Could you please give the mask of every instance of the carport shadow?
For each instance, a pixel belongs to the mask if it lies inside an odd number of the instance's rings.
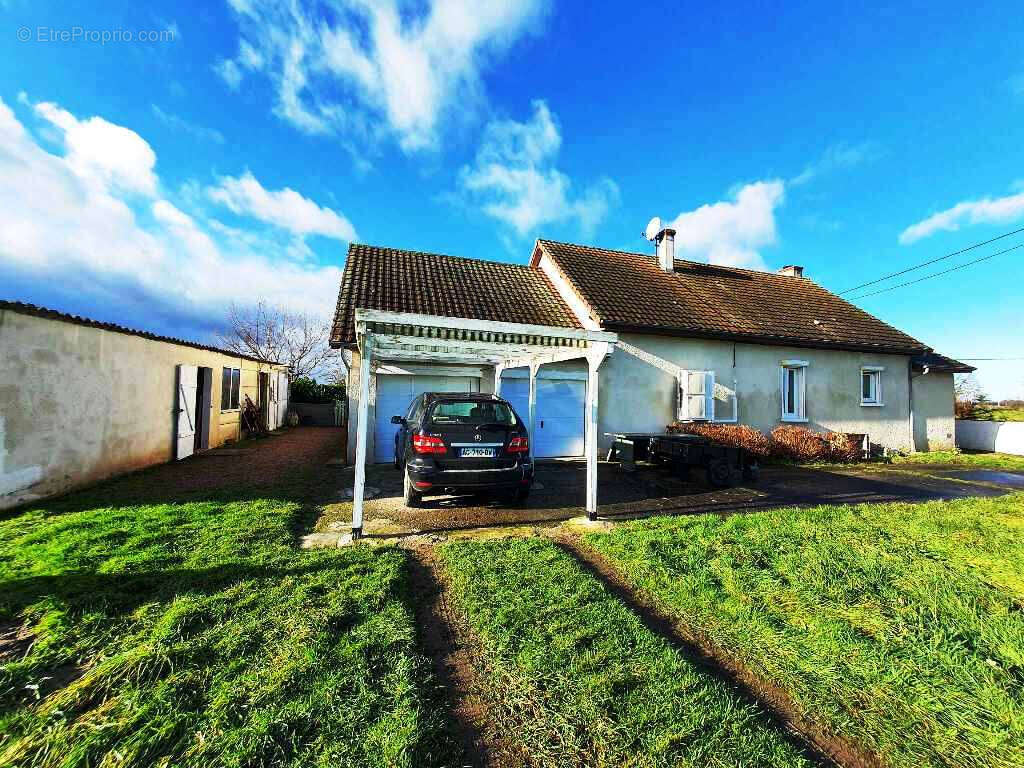
[[[709,488],[699,471],[683,477],[666,468],[638,465],[635,471],[626,471],[618,463],[601,462],[598,473],[599,519],[626,520],[656,515],[713,514],[736,514],[778,507],[925,501],[999,495],[1007,490],[914,473],[882,476],[795,466],[764,467],[760,481],[723,489]],[[373,480],[381,493],[367,505],[367,519],[386,518],[393,536],[396,528],[419,533],[437,533],[561,522],[584,514],[585,466],[579,462],[539,463],[537,471],[537,486],[527,502],[512,507],[502,500],[479,496],[428,497],[418,509],[407,509],[401,502],[399,474],[393,470],[374,469]]]

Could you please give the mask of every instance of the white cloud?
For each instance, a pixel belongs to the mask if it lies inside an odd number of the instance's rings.
[[[234,90],[238,89],[243,78],[243,72],[237,63],[231,59],[222,59],[213,66],[214,72],[227,84],[230,89]]]
[[[561,136],[556,119],[544,101],[534,101],[532,118],[524,123],[511,120],[494,121],[487,126],[473,166],[466,166],[460,172],[459,183],[464,192],[479,202],[486,214],[512,227],[522,237],[547,223],[575,220],[584,236],[589,236],[619,198],[618,187],[609,178],[601,178],[574,198],[570,178],[553,166],[561,144]]]
[[[675,240],[677,255],[697,260],[705,260],[713,264],[761,269],[767,268],[760,250],[777,242],[775,211],[784,201],[785,183],[778,179],[751,183],[742,187],[732,196],[732,200],[703,205],[692,211],[680,213],[670,225],[677,232]]]
[[[961,202],[946,210],[936,213],[917,223],[906,228],[899,236],[899,243],[907,245],[929,236],[939,231],[956,231],[963,225],[1007,223],[1024,217],[1024,191],[999,198],[985,198],[978,200]]]
[[[817,161],[808,165],[802,172],[787,182],[790,186],[800,186],[809,182],[820,176],[833,171],[849,169],[874,160],[879,154],[879,147],[872,142],[864,142],[859,144],[852,145],[845,143],[839,143],[828,147]]]
[[[267,190],[249,171],[238,177],[225,177],[220,179],[218,185],[207,188],[207,195],[213,200],[228,207],[233,213],[261,220],[301,236],[310,235],[320,235],[345,241],[351,241],[357,238],[354,228],[347,218],[328,208],[322,207],[290,188]]]
[[[163,123],[174,130],[185,133],[197,139],[214,142],[220,144],[224,143],[224,137],[219,131],[190,122],[174,114],[166,112],[155,104],[151,104],[151,109],[154,115]]]
[[[80,121],[68,112],[51,103],[44,102],[35,105],[36,113],[62,131],[66,162],[81,178],[124,191],[151,196],[156,193],[157,180],[154,170],[156,156],[150,145],[134,131],[108,122],[100,117],[93,117]]]
[[[152,173],[155,157],[139,163],[141,146],[153,152],[138,134],[95,117],[83,122],[52,104],[37,106],[38,113],[66,132],[65,153],[53,154],[39,146],[8,106],[0,99],[0,263],[6,269],[32,275],[34,279],[80,282],[83,292],[99,286],[118,286],[138,292],[177,317],[201,318],[206,325],[220,320],[227,302],[250,303],[257,298],[323,316],[333,308],[341,272],[337,267],[316,267],[289,260],[289,248],[305,246],[298,237],[281,246],[273,234],[249,228],[243,237],[228,236],[201,212],[186,212],[159,195],[159,181]],[[119,160],[107,152],[109,136],[118,138],[117,144],[134,162]],[[155,193],[150,197],[139,197],[139,190]],[[97,132],[105,140],[93,141]],[[150,175],[138,173],[148,167]]]
[[[369,4],[360,0],[297,0],[287,4],[271,0],[230,0],[242,28],[238,58],[218,65],[218,71],[230,86],[237,89],[245,70],[266,72],[277,89],[276,113],[303,131],[316,134],[334,133],[350,138],[374,139],[382,123],[407,153],[436,148],[439,142],[439,124],[443,115],[468,112],[480,99],[481,73],[491,57],[500,54],[532,28],[546,11],[547,0],[493,0],[483,3],[466,0],[383,0]]]

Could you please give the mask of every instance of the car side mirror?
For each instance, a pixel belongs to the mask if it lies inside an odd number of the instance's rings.
[[[405,419],[401,416],[395,415],[391,417],[391,423],[395,425],[405,425]]]

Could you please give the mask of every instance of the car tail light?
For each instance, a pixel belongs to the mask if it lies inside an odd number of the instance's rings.
[[[511,439],[507,449],[509,453],[526,453],[529,449],[529,442],[527,437],[516,436]]]
[[[442,454],[448,451],[442,439],[438,437],[427,435],[418,435],[413,435],[412,442],[413,452],[420,454]]]

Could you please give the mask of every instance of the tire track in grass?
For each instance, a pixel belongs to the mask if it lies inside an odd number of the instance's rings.
[[[506,758],[509,753],[509,747],[497,737],[497,729],[489,722],[486,701],[480,694],[481,689],[472,662],[471,641],[467,635],[467,629],[452,609],[446,597],[446,582],[431,546],[410,547],[410,574],[414,593],[421,648],[432,661],[435,675],[443,687],[451,716],[450,728],[452,736],[462,748],[462,765],[483,768],[498,768],[510,764]]]
[[[781,729],[796,739],[819,763],[839,765],[843,768],[884,768],[884,764],[878,757],[802,716],[794,701],[783,689],[760,677],[720,648],[707,636],[666,613],[656,602],[632,587],[611,561],[585,544],[578,536],[561,532],[552,538],[556,545],[576,560],[585,570],[603,583],[607,589],[642,619],[644,624],[714,676],[725,681],[768,712]]]
[[[618,597],[577,558],[546,538],[479,541],[454,541],[440,546],[436,556],[449,581],[451,598],[471,629],[477,676],[485,683],[491,719],[515,737],[522,766],[629,766],[633,768],[671,766],[785,766],[799,768],[833,763],[777,724],[757,701],[739,694],[735,687],[707,670],[660,633],[651,631],[640,615]]]

